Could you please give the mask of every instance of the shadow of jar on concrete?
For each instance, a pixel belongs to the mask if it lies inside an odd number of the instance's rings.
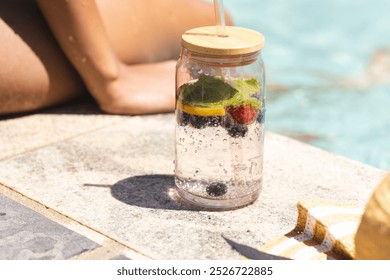
[[[174,179],[174,175],[156,174],[151,175],[143,175],[130,177],[117,182],[111,186],[111,193],[114,198],[126,204],[141,207],[155,209],[177,210],[194,211],[202,210],[185,204],[181,200],[176,193]]]

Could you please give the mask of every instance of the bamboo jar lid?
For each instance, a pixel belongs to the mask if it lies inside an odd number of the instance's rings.
[[[192,29],[185,32],[182,36],[182,46],[191,51],[202,54],[206,54],[219,56],[236,55],[241,55],[255,52],[261,50],[264,45],[264,36],[259,32],[249,29],[232,26],[225,26],[225,35],[217,35],[217,26],[206,26]]]

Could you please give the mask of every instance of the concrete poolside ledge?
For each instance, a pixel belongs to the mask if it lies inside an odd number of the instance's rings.
[[[64,115],[53,114],[38,114],[13,119],[11,126],[8,121],[0,121],[1,147],[4,156],[0,158],[0,190],[16,201],[25,197],[58,213],[47,217],[63,225],[67,224],[61,215],[89,229],[80,233],[95,242],[100,242],[93,234],[100,234],[108,240],[135,252],[123,256],[131,258],[174,259],[240,259],[244,256],[231,247],[232,242],[257,249],[266,243],[292,230],[297,222],[297,202],[306,199],[316,199],[330,201],[355,203],[363,207],[375,187],[385,175],[384,171],[327,152],[268,131],[265,138],[264,185],[259,200],[247,207],[232,211],[219,212],[197,211],[172,199],[167,193],[173,188],[174,130],[174,114],[132,117],[91,114],[87,115],[74,112]],[[120,249],[111,254],[100,253],[101,249],[75,258],[117,258],[122,254]],[[25,140],[32,136],[39,140],[33,142]],[[23,132],[25,126],[34,127],[34,132],[28,129]],[[42,215],[46,211],[41,207]]]

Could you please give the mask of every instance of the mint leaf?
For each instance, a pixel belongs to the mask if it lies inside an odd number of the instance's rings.
[[[238,91],[222,80],[222,79],[210,76],[203,75],[199,77],[198,81],[192,84],[186,84],[181,87],[183,102],[187,104],[200,105],[204,105],[208,103],[215,103],[232,98],[235,94]]]
[[[183,103],[190,105],[206,107],[216,107],[239,106],[244,104],[248,104],[256,110],[261,107],[261,101],[252,96],[260,91],[260,83],[257,79],[251,78],[247,79],[239,78],[230,80],[228,83],[217,77],[202,75],[194,84],[184,84],[180,89]]]
[[[258,92],[260,89],[260,82],[256,79],[252,78],[246,79],[238,78],[240,79],[233,80],[231,81],[231,85],[240,93],[245,97],[249,97],[254,94]]]
[[[256,79],[252,78],[246,79],[239,78],[231,81],[231,85],[238,91],[233,98],[225,102],[225,106],[239,106],[244,104],[248,104],[252,107],[257,110],[261,107],[261,102],[256,98],[252,96],[260,91],[260,82]]]

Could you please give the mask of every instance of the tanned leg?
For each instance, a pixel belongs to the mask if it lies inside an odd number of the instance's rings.
[[[55,41],[41,14],[36,5],[34,0],[0,0],[0,7],[0,114],[6,114],[33,111],[66,101],[86,92],[79,76]]]

